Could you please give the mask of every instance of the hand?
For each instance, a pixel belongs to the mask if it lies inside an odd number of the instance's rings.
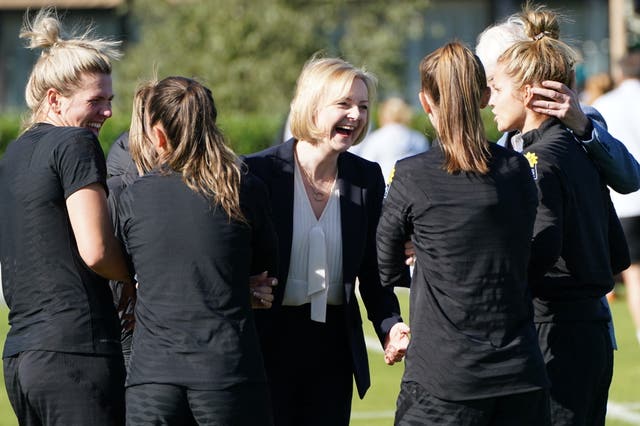
[[[404,245],[405,249],[404,253],[406,257],[405,264],[409,266],[414,266],[416,261],[415,246],[414,248],[413,242],[410,240],[404,243],[406,244]]]
[[[384,348],[385,353],[384,357],[386,365],[393,365],[394,363],[402,361],[406,353],[410,339],[410,329],[405,323],[396,323],[391,329],[385,339]]]
[[[251,306],[255,309],[266,309],[271,308],[274,298],[272,287],[278,283],[276,278],[267,276],[267,270],[258,275],[250,276],[249,286],[251,294]]]
[[[560,119],[564,125],[580,137],[584,136],[589,126],[589,120],[583,112],[581,108],[577,94],[568,87],[562,83],[554,81],[542,81],[542,87],[532,87],[531,92],[538,96],[534,96],[528,106],[534,111]]]
[[[121,282],[122,287],[121,293],[117,309],[120,319],[121,327],[125,330],[132,330],[135,325],[134,309],[136,301],[136,296],[137,282],[135,285],[130,282]]]

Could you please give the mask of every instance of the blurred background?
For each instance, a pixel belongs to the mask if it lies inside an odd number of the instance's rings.
[[[125,58],[115,65],[114,82],[116,94],[114,116],[104,130],[101,138],[105,151],[118,134],[128,127],[131,98],[137,82],[155,75],[161,77],[178,74],[197,78],[212,89],[221,114],[221,123],[236,151],[244,153],[263,148],[276,140],[283,124],[297,76],[305,60],[318,51],[341,56],[358,66],[364,66],[379,77],[379,99],[399,95],[416,107],[419,84],[417,69],[421,57],[448,41],[458,39],[474,47],[477,35],[487,26],[519,10],[524,0],[158,0],[0,0],[0,153],[19,130],[19,116],[24,110],[24,87],[36,54],[24,48],[18,34],[25,11],[47,5],[56,6],[66,25],[93,23],[98,34],[124,41]],[[640,43],[640,0],[548,0],[544,4],[561,12],[566,19],[561,25],[563,39],[578,49],[584,58],[577,71],[577,90],[581,91],[590,75],[610,73],[611,64],[629,48]],[[421,131],[431,131],[421,114],[413,125]],[[497,138],[490,118],[488,131],[490,139]]]

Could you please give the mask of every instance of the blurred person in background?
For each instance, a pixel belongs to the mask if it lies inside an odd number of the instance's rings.
[[[381,103],[378,110],[379,128],[368,134],[361,143],[352,147],[348,150],[370,161],[377,162],[381,167],[385,183],[389,181],[394,164],[400,159],[426,151],[429,147],[428,140],[423,134],[410,128],[409,125],[413,116],[413,110],[405,101],[397,97],[392,97]]]
[[[611,134],[620,139],[635,158],[640,158],[640,110],[637,103],[640,98],[640,51],[631,51],[619,60],[618,76],[616,74],[617,88],[597,99],[594,103],[594,107],[600,111],[608,123]],[[640,344],[640,190],[628,195],[615,192],[611,194],[617,213],[620,218],[629,247],[631,258],[631,266],[621,273],[625,286],[628,304],[634,324],[638,341]]]
[[[9,147],[0,161],[0,197],[4,206],[0,219],[0,258],[2,263],[3,289],[9,309],[10,328],[3,352],[5,382],[9,398],[20,424],[111,425],[124,423],[124,386],[125,372],[120,343],[120,328],[106,278],[130,282],[128,269],[108,216],[105,158],[97,138],[100,129],[112,113],[111,61],[120,57],[119,42],[93,38],[88,30],[81,36],[66,36],[54,10],[42,9],[31,20],[27,14],[19,37],[29,40],[28,49],[43,49],[26,84],[26,100],[32,114],[25,130]]]
[[[583,103],[587,105],[593,105],[596,99],[612,90],[614,87],[613,81],[608,73],[598,73],[588,77],[585,82],[585,85],[580,97]]]

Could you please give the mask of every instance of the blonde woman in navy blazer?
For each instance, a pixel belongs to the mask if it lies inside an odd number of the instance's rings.
[[[368,127],[370,99],[376,89],[374,77],[338,58],[312,58],[305,66],[298,80],[296,94],[291,106],[291,125],[293,138],[282,144],[249,156],[245,160],[251,172],[261,178],[268,188],[278,237],[280,261],[272,309],[255,311],[266,366],[276,425],[349,425],[354,376],[359,396],[363,397],[370,384],[369,370],[361,316],[356,295],[356,281],[369,318],[386,350],[384,359],[390,364],[402,359],[408,342],[408,327],[401,322],[398,302],[392,290],[381,287],[376,256],[375,237],[384,191],[383,177],[379,166],[347,152],[348,148],[362,140]]]

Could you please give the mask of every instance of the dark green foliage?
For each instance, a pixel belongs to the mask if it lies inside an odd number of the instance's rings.
[[[305,61],[316,52],[321,51],[333,56],[340,56],[357,66],[363,66],[378,76],[382,93],[403,93],[408,61],[405,48],[408,39],[422,35],[423,13],[429,3],[422,0],[405,0],[398,2],[372,0],[367,2],[334,0],[310,1],[282,0],[210,0],[206,1],[134,0],[130,3],[134,26],[138,34],[129,43],[123,60],[116,65],[115,82],[118,106],[129,109],[136,84],[142,79],[179,75],[196,78],[209,87],[222,114],[285,115],[292,96],[296,79]]]

